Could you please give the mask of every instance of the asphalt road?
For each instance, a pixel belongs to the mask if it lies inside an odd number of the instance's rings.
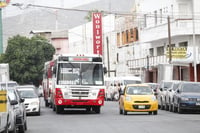
[[[41,116],[28,116],[28,129],[25,133],[132,133],[171,133],[169,132],[176,133],[200,133],[200,114],[191,114],[193,113],[179,114],[161,110],[158,111],[158,115],[148,115],[148,113],[130,113],[126,116],[122,115],[119,115],[118,106],[118,102],[107,101],[103,107],[102,106],[101,114],[96,114],[92,112],[87,113],[81,110],[75,111],[71,111],[67,110],[64,114],[59,114],[59,115],[52,111],[52,109],[42,106],[41,111]]]

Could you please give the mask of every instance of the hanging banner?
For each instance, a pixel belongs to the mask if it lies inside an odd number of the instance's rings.
[[[98,12],[96,13],[92,13],[93,30],[93,52],[94,54],[98,54],[102,55],[102,14]]]

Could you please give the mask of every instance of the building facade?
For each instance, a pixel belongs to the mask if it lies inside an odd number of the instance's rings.
[[[136,18],[134,22],[137,26],[139,30],[139,38],[138,42],[139,48],[135,45],[133,46],[134,52],[134,57],[130,60],[128,60],[128,66],[129,70],[133,73],[137,73],[139,71],[145,82],[157,82],[157,75],[158,71],[157,68],[158,64],[163,63],[169,63],[173,64],[173,79],[179,80],[194,81],[195,79],[200,82],[200,76],[198,73],[200,72],[199,61],[199,49],[200,41],[199,37],[200,29],[200,23],[198,14],[199,10],[200,1],[196,0],[150,0],[136,0],[134,9],[133,14],[136,14]],[[172,48],[170,56],[169,53],[169,47]],[[178,56],[182,53],[186,54],[183,56]],[[195,69],[196,71],[196,77],[195,74]]]

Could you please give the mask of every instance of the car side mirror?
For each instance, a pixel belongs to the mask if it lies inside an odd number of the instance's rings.
[[[181,93],[181,92],[178,88],[177,93]]]
[[[163,91],[162,87],[161,89],[160,87],[160,91]]]
[[[17,105],[18,103],[18,101],[16,100],[11,100],[10,103],[12,105]]]
[[[26,100],[24,98],[20,98],[20,103],[22,103]]]

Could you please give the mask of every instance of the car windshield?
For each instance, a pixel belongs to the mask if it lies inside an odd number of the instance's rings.
[[[21,90],[19,89],[18,91],[20,96],[23,98],[37,98],[38,97],[34,90]]]
[[[7,87],[13,87],[17,86],[17,83],[13,83],[15,82],[11,83],[3,83],[2,82],[1,87],[5,88],[4,87],[6,88]],[[6,84],[7,84],[7,85],[6,86]]]
[[[130,84],[138,84],[142,82],[138,80],[124,80],[124,83],[125,85]]]
[[[149,95],[153,93],[151,89],[149,88],[151,87],[145,86],[130,86],[132,87],[128,87],[126,93],[130,95]]]
[[[183,90],[182,91],[186,93],[192,93],[190,92],[194,93],[192,92],[199,93],[200,93],[200,84],[184,84],[183,86]]]
[[[172,86],[172,82],[165,82],[164,84],[164,88],[170,88]]]
[[[177,83],[176,82],[173,86],[173,90],[176,90],[177,89],[179,84]]]

